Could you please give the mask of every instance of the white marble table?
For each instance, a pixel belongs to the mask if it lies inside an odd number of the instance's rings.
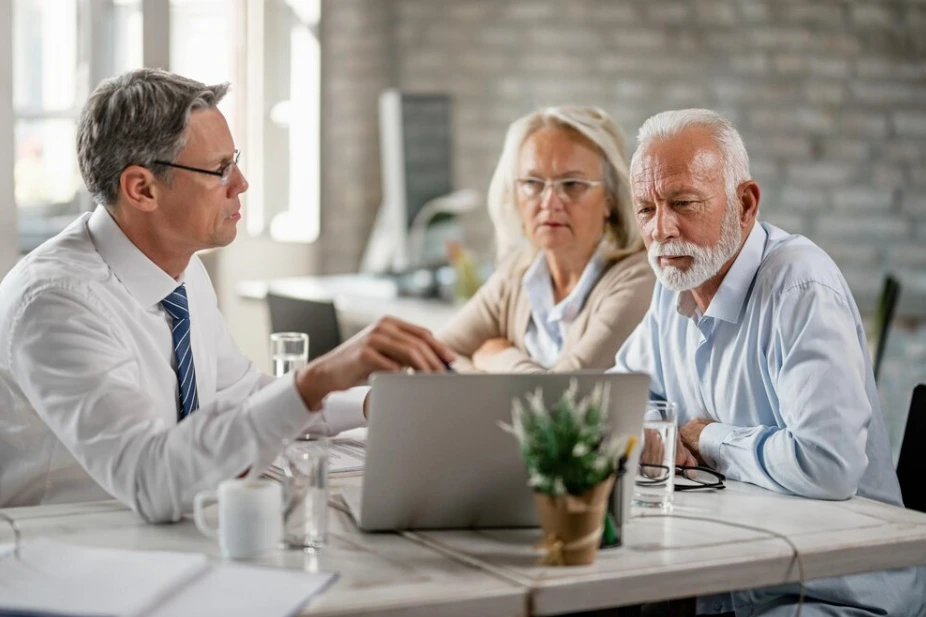
[[[523,617],[527,612],[527,589],[396,534],[362,534],[347,515],[332,508],[330,515],[331,545],[317,554],[281,550],[255,562],[289,568],[340,572],[338,580],[306,607],[302,614],[314,616],[425,617],[435,616],[464,617],[474,616]],[[16,520],[24,539],[42,536],[77,545],[118,548],[199,552],[220,560],[216,544],[202,536],[190,520],[171,525],[148,525],[117,501],[1,510]],[[0,527],[0,543],[12,541],[12,533],[3,523]]]
[[[792,582],[798,580],[798,571],[788,544],[764,531],[733,526],[759,527],[785,535],[799,548],[807,579],[926,564],[926,515],[858,498],[842,502],[824,502],[785,496],[747,485],[732,482],[724,492],[678,494],[674,514],[668,517],[644,516],[632,518],[625,529],[625,546],[601,552],[593,566],[568,568],[538,567],[532,546],[539,538],[538,530],[507,530],[408,532],[401,534],[365,534],[358,531],[350,518],[336,507],[331,509],[332,544],[316,557],[294,551],[279,551],[261,562],[290,568],[340,571],[340,580],[305,609],[304,615],[366,615],[379,617],[405,615],[495,616],[547,615]],[[17,520],[25,538],[45,536],[80,545],[203,552],[218,559],[217,548],[188,521],[173,525],[148,526],[116,501],[2,510]],[[335,476],[335,505],[339,486],[361,482],[359,473]],[[0,530],[0,542],[8,541],[11,532]],[[712,518],[722,522],[706,522],[682,517]]]
[[[798,570],[788,543],[767,533],[713,522],[688,520],[681,517],[705,517],[740,525],[767,529],[787,536],[799,549],[807,579],[926,564],[926,515],[859,498],[841,502],[825,502],[780,495],[754,486],[731,482],[726,490],[707,493],[678,493],[672,517],[634,516],[625,529],[625,547],[602,551],[593,566],[568,568],[538,567],[531,545],[541,538],[537,530],[503,530],[418,532],[405,534],[451,555],[460,556],[507,580],[531,588],[532,615],[546,615],[773,585],[798,580]]]

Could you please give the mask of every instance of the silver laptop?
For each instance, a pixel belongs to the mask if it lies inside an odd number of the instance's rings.
[[[379,374],[373,378],[363,486],[344,487],[343,498],[360,528],[367,531],[384,530],[500,527],[528,527],[537,525],[536,510],[516,439],[498,426],[499,421],[511,422],[512,399],[541,387],[548,406],[560,397],[572,379],[577,379],[579,397],[587,395],[598,382],[610,383],[609,421],[615,433],[640,435],[649,387],[649,377],[641,374],[578,373],[527,375],[435,375]],[[625,511],[629,511],[630,489],[623,495]]]

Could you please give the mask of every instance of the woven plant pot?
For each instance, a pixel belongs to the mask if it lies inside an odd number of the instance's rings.
[[[556,496],[539,493],[534,494],[544,538],[538,547],[545,550],[545,555],[541,560],[541,565],[586,565],[594,563],[600,544],[608,498],[615,479],[613,475],[581,495],[560,495]]]

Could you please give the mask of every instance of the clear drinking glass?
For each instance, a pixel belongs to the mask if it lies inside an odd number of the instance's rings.
[[[640,507],[667,510],[671,507],[673,497],[677,435],[677,408],[674,402],[663,401],[650,401],[644,416],[642,450],[640,455],[638,471],[635,478],[633,504]]]
[[[294,332],[279,332],[270,335],[271,357],[273,364],[273,374],[277,377],[296,370],[306,365],[308,360],[309,344],[309,338],[307,334]]]
[[[292,548],[322,548],[327,544],[328,528],[328,439],[323,437],[286,441],[282,456],[284,476],[284,500],[283,533],[285,544]]]

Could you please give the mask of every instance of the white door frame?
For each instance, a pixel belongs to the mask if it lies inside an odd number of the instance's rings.
[[[19,240],[17,228],[17,211],[14,190],[14,142],[13,91],[13,27],[12,2],[0,2],[0,94],[0,151],[0,279],[16,263],[19,253]]]

